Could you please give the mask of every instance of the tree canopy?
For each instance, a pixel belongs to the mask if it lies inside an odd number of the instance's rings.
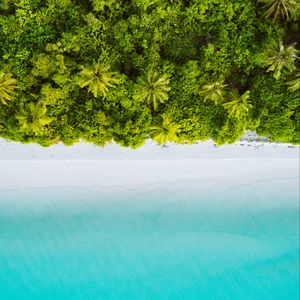
[[[102,146],[109,142],[114,141],[121,145],[136,148],[149,137],[160,143],[171,142],[194,142],[211,138],[218,144],[231,143],[239,139],[246,129],[254,130],[272,140],[300,144],[300,122],[299,59],[300,37],[299,33],[300,0],[109,0],[0,0],[0,137],[12,140],[37,143],[46,146],[59,142],[69,145],[82,140]]]

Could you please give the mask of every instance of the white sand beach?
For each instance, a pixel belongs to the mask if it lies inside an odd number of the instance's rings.
[[[22,144],[1,139],[0,144],[0,189],[11,189],[60,186],[76,186],[80,187],[97,186],[105,187],[114,186],[133,186],[153,184],[160,184],[164,182],[177,182],[197,180],[214,181],[219,180],[227,184],[247,183],[260,181],[299,177],[299,148],[286,144],[269,143],[261,141],[241,141],[232,145],[217,146],[211,141],[202,142],[192,145],[171,145],[161,146],[152,141],[148,141],[145,145],[135,150],[121,147],[113,143],[102,148],[86,143],[81,143],[67,147],[61,144],[46,148],[33,144]]]

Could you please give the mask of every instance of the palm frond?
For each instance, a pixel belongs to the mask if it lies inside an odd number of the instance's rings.
[[[298,91],[296,90],[300,90],[300,70],[297,70],[295,74],[292,78],[288,80],[286,84],[288,85],[288,90],[292,91],[293,92]]]
[[[17,83],[16,79],[12,78],[12,74],[10,73],[0,73],[0,103],[7,105],[8,103],[8,101],[12,101],[14,97],[15,93],[14,91],[16,88],[16,83]]]
[[[27,133],[32,133],[36,135],[42,134],[44,129],[44,125],[49,125],[54,119],[47,116],[46,115],[47,109],[45,105],[40,104],[36,104],[32,102],[29,103],[29,104],[20,110],[19,114],[16,115],[16,118],[19,122],[20,127],[21,131],[25,131]]]
[[[206,82],[201,88],[199,92],[199,95],[203,95],[204,97],[204,101],[210,100],[217,104],[223,101],[226,91],[227,84],[224,83],[224,79],[220,79],[214,80],[214,79],[207,81]]]
[[[168,100],[168,93],[170,90],[169,83],[170,81],[166,73],[161,76],[156,72],[148,72],[147,76],[137,78],[137,80],[135,97],[140,101],[145,102],[155,110],[157,109],[159,104],[164,102]]]
[[[239,95],[238,90],[234,89],[235,90],[230,91],[228,96],[228,100],[227,102],[223,104],[224,108],[228,111],[229,115],[229,117],[232,117],[239,118],[247,114],[250,109],[252,106],[248,100],[250,97],[250,91],[246,91],[243,95]]]
[[[280,41],[279,44],[270,46],[265,55],[264,61],[267,66],[269,66],[269,67],[266,72],[270,72],[270,71],[274,72],[274,77],[276,80],[280,78],[282,71],[285,69],[291,72],[296,69],[295,68],[295,61],[299,58],[298,56],[299,50],[296,49],[293,45],[285,46]]]
[[[160,144],[164,144],[168,142],[176,142],[178,139],[177,133],[178,134],[180,129],[180,125],[176,124],[172,120],[168,115],[164,114],[157,118],[156,118],[152,126],[150,126],[150,136],[152,139]]]
[[[115,86],[115,84],[119,83],[119,79],[115,78],[116,73],[110,71],[110,66],[103,64],[98,61],[97,63],[92,66],[88,67],[83,67],[82,70],[79,74],[80,77],[79,84],[81,88],[88,87],[88,91],[92,93],[94,97],[98,97],[99,93],[105,96],[109,89],[110,88]]]
[[[265,17],[268,18],[273,18],[273,21],[280,19],[285,19],[289,20],[293,14],[296,10],[298,5],[297,1],[293,0],[260,0],[258,1],[264,4],[266,4],[262,7],[266,10],[265,13]]]

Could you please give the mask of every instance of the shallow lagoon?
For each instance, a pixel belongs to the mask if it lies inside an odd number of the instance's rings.
[[[258,182],[228,187],[217,182],[211,183],[192,181],[172,182],[147,186],[101,188],[101,187],[80,188],[66,187],[1,191],[0,198],[0,300],[71,299],[175,299],[244,299],[261,299],[296,300],[299,296],[299,199],[297,178],[286,178],[282,180]]]

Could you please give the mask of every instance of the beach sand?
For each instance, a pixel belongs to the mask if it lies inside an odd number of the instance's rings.
[[[8,141],[0,140],[0,189],[11,189],[41,187],[68,186],[133,186],[195,180],[220,180],[227,184],[240,182],[241,183],[299,177],[299,147],[283,144],[249,141],[242,141],[231,145],[217,146],[211,141],[202,142],[192,145],[179,145],[169,144],[165,146],[158,145],[150,140],[143,146],[135,150],[121,147],[115,144],[110,144],[103,148],[85,143],[79,143],[69,147],[59,144],[46,148],[33,144],[24,144]]]

